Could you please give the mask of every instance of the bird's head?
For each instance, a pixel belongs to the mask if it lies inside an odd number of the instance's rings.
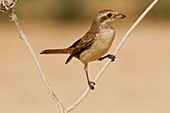
[[[93,24],[94,26],[94,24],[100,28],[113,28],[113,23],[117,20],[122,19],[126,17],[124,14],[116,12],[112,10],[106,9],[102,10],[97,11],[94,17]]]

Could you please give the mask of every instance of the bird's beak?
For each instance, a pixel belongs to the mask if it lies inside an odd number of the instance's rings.
[[[126,17],[124,14],[120,13],[119,13],[114,17],[117,19],[122,19]]]

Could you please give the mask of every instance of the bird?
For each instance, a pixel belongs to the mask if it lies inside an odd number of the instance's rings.
[[[110,9],[101,9],[103,10],[98,10],[95,14],[90,28],[88,32],[81,38],[79,39],[70,46],[66,48],[62,49],[46,49],[40,52],[40,54],[69,54],[69,56],[66,61],[65,64],[69,63],[72,59],[73,57],[79,59],[84,65],[84,69],[86,76],[88,85],[91,90],[94,90],[95,83],[94,82],[90,80],[88,72],[88,66],[89,62],[91,62],[97,60],[101,61],[106,58],[112,59],[110,60],[113,61],[115,60],[115,56],[111,54],[104,55],[108,52],[108,51],[110,48],[115,37],[115,34],[116,32],[113,26],[114,22],[121,19],[125,18],[126,16],[123,14]]]

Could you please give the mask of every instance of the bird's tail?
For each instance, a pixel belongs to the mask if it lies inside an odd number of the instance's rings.
[[[40,54],[71,54],[73,52],[73,48],[67,48],[65,49],[47,49],[40,52]]]

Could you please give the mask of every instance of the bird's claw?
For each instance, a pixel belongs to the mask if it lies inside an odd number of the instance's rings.
[[[91,90],[94,90],[94,87],[95,83],[91,81],[89,81],[88,84]]]
[[[109,60],[110,58],[112,62],[116,60],[115,59],[116,57],[114,55],[110,54],[108,56]]]

